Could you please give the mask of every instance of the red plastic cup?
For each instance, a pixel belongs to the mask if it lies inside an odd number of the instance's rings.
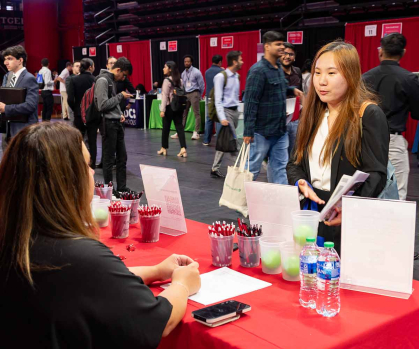
[[[125,212],[112,212],[111,214],[112,232],[112,238],[119,239],[127,238],[129,235],[129,228],[130,210],[129,210]]]
[[[160,215],[156,215],[158,216],[141,216],[140,218],[141,232],[141,242],[148,243],[158,242],[159,241],[160,229]]]

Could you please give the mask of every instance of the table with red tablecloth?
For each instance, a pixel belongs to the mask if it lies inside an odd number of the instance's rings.
[[[248,269],[240,266],[238,250],[233,255],[232,269],[256,278],[272,283],[270,287],[233,298],[239,301],[251,305],[252,310],[237,321],[215,328],[210,328],[193,320],[191,312],[204,306],[189,300],[186,314],[183,320],[170,335],[162,340],[159,348],[249,348],[253,349],[268,348],[411,348],[419,345],[419,294],[416,290],[408,300],[399,299],[346,290],[341,290],[341,312],[334,318],[324,318],[312,310],[301,307],[298,300],[299,292],[299,282],[288,282],[283,280],[281,275],[267,275],[262,272],[261,267]],[[128,238],[119,240],[111,238],[110,226],[101,230],[101,241],[111,248],[114,254],[126,257],[124,261],[127,266],[148,265],[156,264],[173,253],[186,254],[199,263],[201,274],[216,269],[211,263],[210,242],[207,233],[207,225],[187,220],[188,234],[177,237],[161,234],[159,243],[139,243],[140,225],[130,225],[130,234]],[[156,296],[162,290],[157,284],[150,287]],[[130,252],[125,247],[133,243],[137,250]],[[413,287],[419,289],[419,282],[414,281]]]
[[[53,97],[54,101],[53,108],[53,113],[55,113],[56,118],[61,118],[61,115],[58,115],[62,113],[61,106],[61,97],[60,90],[53,90]],[[38,111],[38,115],[42,115],[43,105],[43,100],[41,95],[41,91],[43,90],[39,90],[39,96]]]

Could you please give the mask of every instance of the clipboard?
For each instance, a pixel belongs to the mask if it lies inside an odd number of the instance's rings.
[[[25,102],[26,98],[27,88],[18,88],[0,87],[0,102],[1,102],[7,105],[20,104]],[[30,116],[22,114],[6,116],[6,114],[2,112],[1,117],[1,121],[10,121],[14,122],[27,123]]]

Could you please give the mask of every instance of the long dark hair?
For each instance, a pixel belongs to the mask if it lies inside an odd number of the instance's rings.
[[[346,156],[351,164],[356,168],[360,163],[361,139],[360,118],[358,113],[363,102],[368,101],[377,102],[375,94],[368,90],[362,79],[360,60],[356,48],[351,44],[341,41],[334,41],[322,47],[317,53],[312,65],[311,72],[312,76],[314,77],[316,64],[319,58],[325,53],[332,52],[336,63],[337,67],[346,80],[348,87],[346,95],[341,104],[339,115],[332,127],[326,140],[322,150],[324,164],[330,162],[340,142],[343,141]],[[309,154],[311,154],[313,143],[321,123],[322,116],[323,116],[328,105],[321,101],[314,87],[314,79],[312,77],[310,84],[309,92],[304,102],[303,110],[298,129],[296,141],[295,152],[296,164],[300,163],[303,159],[305,150]]]
[[[173,61],[168,61],[164,64],[170,69],[170,77],[173,82],[175,86],[180,86],[180,73],[177,64]]]
[[[36,266],[31,263],[30,254],[30,248],[34,237],[38,234],[59,238],[66,238],[75,239],[84,237],[97,239],[98,228],[92,216],[90,205],[91,197],[89,167],[84,158],[82,151],[82,136],[78,130],[65,123],[40,123],[26,127],[13,138],[3,156],[0,167],[0,267],[5,271],[17,270],[33,286],[32,272],[49,266]]]

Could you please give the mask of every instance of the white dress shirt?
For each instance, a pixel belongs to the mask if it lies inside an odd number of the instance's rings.
[[[59,76],[60,78],[64,80],[64,83],[60,82],[60,91],[66,92],[65,80],[70,76],[70,72],[69,71],[66,67],[61,73]]]
[[[227,68],[225,71],[227,75],[227,83],[224,89],[224,85],[225,81],[224,74],[221,72],[216,75],[213,80],[214,84],[214,96],[217,115],[220,121],[227,119],[225,118],[224,108],[231,107],[237,107],[239,104],[239,100],[240,82],[237,73],[232,73],[230,69]]]
[[[327,109],[322,120],[314,141],[309,158],[309,163],[311,178],[311,183],[313,187],[322,190],[326,191],[330,191],[331,167],[331,163],[323,164],[323,155],[320,160],[320,157],[323,147],[328,136],[329,131],[328,122],[329,112]]]
[[[53,91],[54,87],[54,80],[52,79],[52,75],[50,69],[46,67],[42,67],[40,71],[39,72],[43,77],[44,84],[45,86],[43,90],[45,91],[50,90],[48,91]]]

